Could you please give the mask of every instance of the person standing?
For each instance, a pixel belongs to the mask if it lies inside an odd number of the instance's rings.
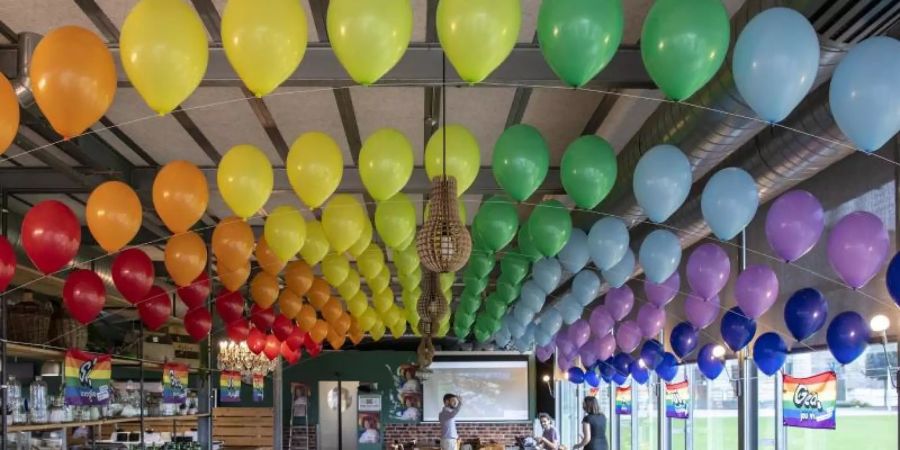
[[[538,444],[538,448],[550,450],[559,450],[559,437],[557,431],[553,425],[553,421],[547,413],[540,413],[538,416],[539,421],[542,428],[542,434],[538,436],[535,436],[535,440]]]
[[[586,450],[608,450],[608,445],[606,439],[606,417],[600,410],[599,403],[595,397],[590,396],[583,399],[583,409],[586,414],[582,421],[582,437],[580,442],[572,447],[572,450],[577,450],[583,448]]]
[[[461,409],[462,403],[461,399],[453,393],[444,394],[443,400],[444,406],[439,415],[439,421],[441,428],[441,450],[457,450],[458,442],[458,435],[456,427],[456,417]]]

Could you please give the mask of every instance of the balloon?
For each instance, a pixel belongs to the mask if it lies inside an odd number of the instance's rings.
[[[641,367],[640,363],[637,360],[632,362],[629,366],[629,371],[631,375],[632,379],[640,385],[646,384],[649,380],[649,370],[645,367]]]
[[[265,154],[258,148],[251,145],[243,144],[231,148],[222,158],[218,165],[217,172],[217,185],[223,200],[234,213],[241,218],[246,219],[257,214],[265,205],[271,195],[274,183],[274,176],[272,166]],[[246,3],[246,0],[239,0],[235,2],[229,2],[229,5],[240,2]],[[258,10],[263,10],[269,8],[254,8]],[[226,54],[228,45],[225,40]]]
[[[226,330],[228,335],[231,340],[235,342],[247,341],[250,330],[249,322],[245,319],[239,319],[227,325]]]
[[[894,100],[900,92],[900,86],[895,77],[888,75],[900,69],[900,42],[891,37],[877,36],[868,39],[854,46],[838,65],[832,78],[829,94],[830,106],[836,122],[841,130],[857,147],[866,152],[875,152],[900,131],[900,110]]]
[[[471,254],[466,267],[466,273],[470,274],[478,279],[482,279],[489,275],[495,266],[495,262],[494,255],[475,250]]]
[[[342,334],[336,331],[333,327],[329,325],[329,328],[327,333],[326,338],[333,350],[340,350],[343,346],[346,340],[346,334]]]
[[[519,254],[525,257],[532,262],[534,262],[542,258],[543,256],[537,248],[529,231],[529,222],[526,220],[520,227],[517,237],[517,242],[519,249]]]
[[[591,135],[578,138],[568,146],[562,158],[560,170],[563,187],[568,195],[578,207],[586,209],[594,209],[608,194],[614,185],[617,175],[617,166],[615,153],[610,144],[600,136]],[[606,3],[619,3],[619,0],[602,0]],[[592,12],[597,10],[597,6],[588,9]],[[621,14],[621,4],[619,8]]]
[[[280,349],[280,354],[285,360],[288,364],[292,365],[298,362],[301,356],[301,351],[297,348],[291,348],[286,341],[282,341]]]
[[[193,232],[186,232],[171,236],[165,245],[165,266],[169,275],[177,286],[185,286],[189,284],[201,274],[206,269],[207,257],[206,245],[200,236]]]
[[[188,285],[176,288],[178,296],[187,307],[188,309],[205,308],[206,304],[211,292],[211,283],[208,274],[204,271]],[[152,278],[150,280],[152,284]]]
[[[339,286],[347,279],[350,269],[348,260],[343,254],[331,253],[322,261],[322,271],[325,278],[332,286]]]
[[[359,159],[359,171],[362,182],[369,194],[377,201],[387,200],[399,193],[411,177],[414,163],[412,146],[408,139],[398,130],[391,128],[384,128],[377,131],[368,137],[360,150]],[[388,36],[384,35],[375,41],[381,45]],[[337,53],[338,44],[332,40],[332,45]],[[347,30],[352,34],[355,30]],[[384,8],[383,4],[378,6]]]
[[[360,238],[347,250],[354,258],[358,258],[368,247],[371,244],[373,236],[373,227],[370,220],[367,220],[363,223],[364,227]]]
[[[665,311],[650,304],[644,304],[639,310],[637,316],[637,322],[644,337],[649,339],[659,335],[660,332],[665,324]]]
[[[322,225],[318,220],[312,220],[306,223],[306,238],[302,247],[300,253],[304,261],[311,265],[318,264],[327,254],[330,248],[330,245]]]
[[[704,218],[715,235],[722,240],[730,240],[740,233],[753,219],[759,204],[758,190],[755,181],[752,176],[743,169],[731,167],[719,171],[713,175],[704,188],[701,197],[701,209]]]
[[[283,342],[288,345],[291,349],[295,350],[299,350],[303,344],[306,338],[306,333],[302,331],[298,326],[294,326],[291,331],[290,335]]]
[[[897,304],[900,305],[900,258],[899,253],[893,257],[888,267],[885,278],[888,292]],[[5,286],[6,285],[0,282],[0,287]],[[6,260],[6,258],[0,258],[0,260]],[[6,289],[3,287],[0,291]]]
[[[254,327],[250,328],[246,342],[248,349],[254,354],[258,355],[262,353],[266,346],[267,336],[261,331]]]
[[[613,358],[613,363],[612,363],[616,373],[622,377],[627,378],[630,373],[630,367],[632,362],[634,362],[632,357],[626,353],[617,353]]]
[[[210,312],[204,307],[189,310],[184,317],[184,325],[185,329],[195,342],[199,342],[205,338],[207,338],[212,327],[212,317]]]
[[[663,283],[675,273],[680,262],[682,250],[679,238],[673,232],[659,229],[652,232],[643,240],[639,252],[639,261],[648,279],[652,282]]]
[[[795,261],[811,250],[819,240],[824,228],[824,213],[821,203],[811,193],[801,190],[794,190],[786,193],[777,198],[772,204],[766,216],[765,228],[766,236],[770,246],[780,258],[788,262]]]
[[[608,358],[598,362],[598,371],[600,372],[600,376],[607,382],[612,381],[612,377],[616,374],[616,370],[614,365],[614,361],[612,357]]]
[[[150,291],[144,299],[137,303],[137,307],[140,319],[147,329],[151,331],[156,331],[168,321],[172,314],[172,301],[169,297],[168,293],[158,286],[153,286]]]
[[[832,320],[828,327],[827,334],[827,342],[829,349],[834,357],[840,364],[845,365],[850,363],[857,359],[865,350],[868,344],[870,337],[870,331],[868,325],[865,321],[858,313],[852,311],[848,311],[837,315]]]
[[[750,265],[738,276],[735,284],[734,295],[738,305],[750,319],[756,319],[760,317],[773,306],[778,297],[779,281],[774,271],[766,265]]]
[[[648,302],[661,308],[673,300],[679,291],[680,287],[680,276],[676,270],[672,275],[663,282],[658,284],[648,280],[644,279],[644,290]]]
[[[595,308],[591,312],[589,320],[591,326],[592,332],[595,336],[605,336],[611,332],[615,323],[614,319],[609,313],[605,306],[602,305]]]
[[[717,319],[721,308],[719,296],[715,296],[707,300],[700,297],[694,294],[687,294],[684,304],[685,315],[689,322],[698,330],[703,329],[710,325]]]
[[[535,356],[540,362],[545,363],[553,356],[554,351],[552,345],[546,346],[540,346],[535,349]]]
[[[100,277],[92,271],[88,270],[77,269],[70,272],[67,276],[63,288],[63,302],[70,315],[81,324],[86,325],[93,321],[100,313],[104,307],[106,293],[104,284]]]
[[[584,346],[590,338],[591,334],[591,329],[588,321],[582,319],[578,319],[568,327],[568,335],[574,344],[578,347]]]
[[[278,297],[278,304],[281,314],[290,319],[296,318],[303,304],[300,296],[289,289],[282,289]]]
[[[327,322],[332,323],[336,321],[344,312],[343,306],[339,300],[335,297],[330,297],[320,309],[322,316]]]
[[[688,258],[686,269],[688,282],[693,292],[705,299],[709,299],[721,292],[728,280],[730,274],[731,264],[728,256],[722,248],[715,244],[705,243],[696,248]]]
[[[304,344],[304,346],[308,353],[310,357],[314,358],[320,354],[322,349],[321,343],[317,343],[307,334]]]
[[[23,248],[35,267],[45,274],[50,274],[59,270],[72,261],[78,250],[81,239],[81,228],[77,218],[71,210],[64,204],[55,200],[44,200],[29,209],[22,222],[21,231],[21,239]]]
[[[655,370],[663,361],[665,351],[662,343],[655,339],[650,339],[642,345],[640,353],[640,358],[649,370]]]
[[[135,248],[128,248],[117,255],[113,261],[111,268],[111,277],[116,288],[126,300],[133,304],[144,298],[153,285],[155,274],[153,262],[142,250]]]
[[[656,371],[660,378],[670,383],[674,379],[678,372],[678,364],[674,355],[670,353],[666,352],[663,356],[662,362],[657,366]]]
[[[278,257],[282,261],[287,262],[297,254],[304,245],[306,237],[306,223],[301,212],[292,206],[284,205],[278,207],[267,216],[264,228],[264,236],[269,247]]]
[[[592,270],[582,270],[573,279],[571,291],[582,306],[586,306],[596,299],[600,292],[601,283],[599,278]]]
[[[222,44],[229,62],[249,90],[259,97],[269,94],[295,72],[303,57],[307,46],[307,21],[303,7],[292,0],[279,0],[268,2],[264,8],[259,7],[259,3],[252,0],[231,0],[226,3],[221,19]]]
[[[560,252],[569,239],[572,228],[572,221],[568,208],[557,200],[548,200],[540,203],[533,209],[528,219],[528,229],[535,247],[546,257],[554,257]]]
[[[20,121],[20,115],[18,99],[10,80],[3,76],[0,79],[0,154],[4,153],[12,143],[18,132]]]
[[[767,375],[771,376],[778,372],[784,364],[788,353],[788,349],[786,344],[779,334],[772,332],[763,333],[756,341],[753,350],[753,358],[758,368]]]
[[[557,310],[551,308],[541,314],[537,323],[538,327],[552,335],[558,332],[562,325],[562,317]]]
[[[473,220],[473,227],[483,243],[493,252],[501,250],[509,244],[515,237],[519,226],[518,211],[514,204],[507,198],[503,196],[493,196],[484,202]]]
[[[449,60],[462,79],[471,84],[481,82],[500,66],[511,52],[517,41],[521,24],[521,7],[518,0],[444,0],[438,3],[436,17],[437,33],[441,45]]]
[[[359,274],[354,270],[349,270],[346,279],[336,288],[341,296],[346,299],[351,298],[359,292],[361,284]]]
[[[111,54],[102,40],[93,32],[77,26],[64,26],[51,31],[38,42],[28,65],[31,91],[38,106],[55,131],[68,140],[82,134],[102,117],[112,104],[117,85],[116,68]]]
[[[671,145],[657,145],[642,156],[635,168],[633,179],[633,189],[637,202],[651,221],[658,223],[665,222],[684,202],[689,194],[693,179],[691,163],[680,149]]]
[[[610,269],[622,260],[628,251],[630,241],[628,230],[624,222],[617,218],[607,217],[596,221],[591,228],[588,235],[588,248],[591,259],[597,267],[602,270],[606,270]]]
[[[315,309],[311,305],[307,304],[303,304],[297,316],[296,317],[298,325],[301,330],[305,332],[309,332],[314,327],[317,320],[316,313]]]
[[[307,291],[306,296],[310,304],[317,310],[321,310],[322,307],[331,296],[331,288],[326,281],[320,278],[314,278],[310,289]]]
[[[0,236],[0,293],[6,290],[14,277],[16,269],[16,253],[9,241],[4,237]]]
[[[605,360],[612,356],[615,350],[616,346],[616,341],[614,335],[611,333],[607,333],[598,339],[595,353],[599,360]]]
[[[506,129],[498,139],[495,145],[492,157],[492,172],[499,186],[515,200],[521,202],[530,197],[544,181],[549,168],[549,149],[545,140],[537,129],[529,125],[517,124]]]
[[[881,219],[875,215],[867,212],[858,211],[849,214],[840,219],[833,228],[829,236],[827,249],[829,261],[833,269],[843,281],[855,289],[861,288],[879,272],[887,256],[890,244],[889,236]]]
[[[212,250],[218,264],[231,268],[240,267],[248,261],[254,249],[255,239],[253,231],[249,224],[236,217],[228,217],[220,221],[216,226],[212,234],[211,243]]]
[[[85,209],[85,218],[92,235],[102,248],[108,252],[116,252],[126,245],[135,237],[141,226],[142,220],[142,210],[140,202],[134,190],[124,183],[116,181],[110,181],[101,184],[93,190],[88,199]]]
[[[507,253],[500,259],[501,272],[502,276],[514,283],[521,283],[528,274],[530,263],[525,257],[517,253],[515,249],[508,249]]]
[[[615,336],[618,348],[624,352],[629,353],[635,350],[641,342],[641,329],[635,321],[628,320],[620,323],[615,332]]]
[[[263,353],[269,361],[273,361],[280,355],[282,343],[276,336],[270,334],[266,336],[265,345],[263,351]]]
[[[621,321],[629,314],[633,307],[634,303],[634,294],[630,287],[626,286],[609,289],[605,297],[604,307],[611,317],[616,321]]]
[[[541,288],[536,280],[530,280],[524,283],[520,291],[520,299],[517,304],[517,308],[523,308],[533,313],[539,312],[542,308],[546,299],[546,292]]]
[[[562,300],[553,306],[560,313],[563,318],[564,323],[571,324],[578,320],[583,314],[584,309],[576,299],[569,293],[564,295]]]
[[[166,164],[157,174],[154,180],[152,188],[152,199],[155,210],[166,226],[174,233],[182,233],[189,230],[206,212],[209,196],[207,181],[202,172],[192,163],[185,161],[177,160]],[[138,6],[156,1],[175,1],[173,0],[142,0]]]
[[[597,357],[594,353],[592,347],[586,345],[580,348],[578,352],[578,356],[580,360],[582,365],[586,368],[587,373],[593,373],[595,382],[599,381],[596,376],[596,373],[590,370],[589,367],[593,366],[597,362]]]
[[[728,310],[722,318],[720,331],[722,336],[726,343],[735,353],[748,345],[756,333],[756,322],[742,311],[740,307],[735,307]]]
[[[254,254],[258,266],[262,270],[272,275],[278,275],[285,266],[286,263],[279,258],[269,247],[264,236],[261,236],[258,241]]]
[[[565,271],[572,273],[577,273],[583,269],[587,264],[590,258],[587,234],[579,228],[573,228],[570,236],[566,244],[557,256],[557,258]]]
[[[376,311],[382,314],[391,309],[392,306],[394,306],[394,300],[393,292],[389,289],[384,289],[381,291],[377,292],[372,295],[372,305]]]
[[[481,159],[479,145],[474,135],[467,129],[460,125],[451,124],[438,129],[429,140],[424,155],[427,176],[431,180],[444,174],[455,179],[457,184],[457,196],[461,196],[472,184],[477,176],[480,166]],[[446,129],[447,157],[445,172],[443,159],[444,143],[444,133]]]
[[[612,286],[616,288],[622,287],[631,277],[635,269],[635,258],[633,253],[629,248],[623,258],[616,264],[608,270],[603,270],[601,273],[604,279]]]
[[[714,351],[716,344],[709,343],[701,347],[698,357],[697,362],[698,367],[705,377],[711,380],[716,379],[722,372],[724,368],[724,363],[722,359],[714,355]]]
[[[269,331],[275,323],[275,312],[273,307],[265,308],[261,307],[257,304],[252,304],[250,311],[250,320],[256,328],[265,331]]]
[[[251,271],[251,265],[248,260],[243,266],[235,269],[217,265],[217,274],[221,283],[226,289],[234,291],[240,290],[248,279]]]
[[[312,209],[320,207],[336,190],[341,180],[343,173],[343,157],[340,149],[335,141],[326,134],[318,132],[307,132],[300,136],[292,145],[287,157],[286,168],[289,181],[295,192],[306,205]]]
[[[815,289],[811,288],[805,288],[793,293],[785,304],[784,315],[785,323],[788,329],[797,341],[805,340],[811,336],[825,325],[828,313],[828,305],[826,300],[822,293]]]
[[[390,274],[390,270],[385,266],[380,273],[374,277],[367,279],[367,283],[373,292],[379,292],[385,289],[390,283],[391,278]]]
[[[403,56],[411,39],[413,28],[413,10],[409,2],[404,0],[391,0],[375,2],[359,2],[352,0],[335,0],[329,4],[327,14],[327,24],[328,36],[337,58],[353,80],[362,85],[367,86],[375,83],[395,66]]]
[[[396,248],[411,235],[415,233],[416,224],[417,220],[415,207],[410,199],[406,194],[400,193],[384,201],[378,202],[375,215],[375,228],[387,247]]]
[[[229,324],[233,323],[241,319],[244,311],[244,300],[239,292],[235,292],[226,290],[221,290],[216,297],[215,303],[216,311],[224,323]]]
[[[277,299],[279,292],[280,286],[277,278],[264,272],[259,272],[254,277],[250,284],[250,295],[255,304],[266,309],[271,308]]]
[[[670,344],[677,357],[684,358],[692,352],[698,346],[698,336],[697,332],[689,322],[681,322],[673,328],[670,337]]]
[[[322,217],[322,224],[327,238],[332,250],[337,253],[345,253],[360,237],[364,228],[364,223],[368,220],[365,210],[354,196],[347,194],[340,194],[333,197],[325,208]],[[378,223],[376,215],[376,228]]]
[[[532,273],[532,277],[543,292],[548,293],[553,292],[559,284],[562,274],[562,270],[558,261],[553,258],[544,258],[535,263]]]
[[[569,381],[574,384],[582,384],[584,381],[584,376],[585,376],[584,372],[581,368],[577,367],[572,367],[567,370],[567,374],[566,376]]]

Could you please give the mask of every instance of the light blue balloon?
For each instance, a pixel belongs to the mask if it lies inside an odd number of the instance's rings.
[[[523,308],[535,314],[541,310],[545,302],[547,294],[540,288],[535,280],[529,280],[522,285],[518,302],[516,302],[517,308]]]
[[[505,326],[509,331],[512,339],[517,339],[524,334],[526,329],[526,325],[519,322],[512,314],[511,310],[504,319]]]
[[[513,313],[516,321],[523,325],[527,325],[533,321],[535,317],[536,313],[530,309],[525,307],[518,306],[514,308]]]
[[[574,297],[571,293],[564,295],[561,301],[555,305],[555,309],[561,316],[563,321],[566,325],[570,325],[579,319],[583,314],[584,308]]]
[[[587,234],[582,230],[577,228],[573,228],[569,239],[566,244],[557,256],[557,258],[561,264],[563,269],[570,273],[576,273],[583,269],[588,262],[590,257],[587,244],[588,240]]]
[[[633,180],[633,190],[637,201],[649,219],[654,222],[661,223],[668,219],[685,201],[689,193],[693,180],[691,165],[689,161],[682,151],[673,145],[658,145],[649,150],[639,161],[635,169]]]
[[[873,152],[880,148],[900,130],[900,58],[900,41],[889,37],[872,37],[858,44],[845,56],[835,71],[830,86],[830,106],[836,122],[845,135],[858,147],[866,152]]]
[[[594,264],[602,270],[609,269],[619,262],[624,256],[628,248],[630,240],[627,227],[623,221],[617,218],[607,217],[596,221],[591,228],[588,235],[588,249],[590,257]]]
[[[535,329],[534,338],[535,344],[538,346],[545,346],[549,344],[553,339],[554,335],[546,332],[540,327]]]
[[[586,306],[599,296],[601,285],[601,281],[595,272],[591,270],[582,270],[573,279],[571,292],[573,296],[582,307]]]
[[[602,271],[602,276],[610,286],[618,288],[624,285],[631,277],[634,272],[635,266],[635,257],[630,248],[620,262],[608,270]]]
[[[713,233],[721,240],[730,240],[742,231],[752,220],[757,210],[759,202],[757,185],[752,176],[743,169],[732,167],[721,170],[713,175],[703,190],[701,198],[701,208],[703,216]]]
[[[652,232],[644,239],[639,251],[639,261],[648,279],[653,282],[659,284],[667,280],[677,269],[681,259],[682,254],[682,250],[680,241],[676,235],[669,231],[660,229]]]
[[[544,292],[549,293],[553,291],[559,284],[562,274],[562,268],[559,262],[554,258],[543,258],[535,263],[533,267],[532,278]]]
[[[519,338],[515,340],[514,345],[517,349],[521,351],[525,351],[529,350],[534,347],[534,343],[535,325],[531,323],[526,329],[524,333]]]
[[[540,315],[535,322],[535,325],[544,331],[554,336],[560,329],[563,323],[563,317],[555,308],[549,308]]]
[[[494,335],[494,341],[496,345],[500,347],[504,347],[508,345],[512,339],[511,334],[507,327],[503,326]]]
[[[819,66],[820,48],[817,34],[807,18],[793,9],[776,7],[764,11],[756,16],[746,25],[735,44],[733,56],[733,71],[735,83],[741,95],[760,118],[773,122],[780,122],[789,115],[809,92],[816,77]]]

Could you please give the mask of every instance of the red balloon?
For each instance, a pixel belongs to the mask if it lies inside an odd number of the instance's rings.
[[[296,326],[291,319],[290,319],[279,313],[276,317],[272,326],[272,332],[279,340],[284,341],[288,339]]]
[[[163,289],[158,286],[153,286],[147,296],[137,304],[139,315],[146,328],[152,331],[157,330],[168,321],[172,313],[172,304],[168,294]]]
[[[322,343],[317,343],[307,334],[304,342],[304,346],[311,358],[312,357],[316,357],[321,353],[322,349]]]
[[[264,349],[266,345],[267,338],[265,334],[255,327],[251,327],[246,342],[249,350],[253,353],[257,355],[261,353]]]
[[[273,308],[262,309],[255,303],[251,306],[250,313],[250,320],[259,329],[267,332],[271,329],[275,321],[275,313]]]
[[[299,351],[303,345],[306,337],[306,333],[302,331],[299,327],[295,325],[292,330],[291,334],[284,341],[290,346],[292,350]]]
[[[15,273],[17,261],[14,249],[5,237],[0,236],[0,292],[6,291]]]
[[[22,243],[26,253],[36,268],[45,274],[53,273],[61,269],[73,260],[78,250],[81,239],[81,227],[75,214],[64,204],[55,200],[46,200],[38,203],[27,212],[22,223],[21,235]]]
[[[190,285],[182,286],[177,288],[177,294],[184,304],[190,309],[198,308],[205,305],[208,298],[211,292],[211,284],[207,272],[203,271]]]
[[[265,356],[271,361],[275,359],[279,356],[282,345],[281,341],[275,336],[270,334],[266,338],[265,344],[264,351]]]
[[[301,353],[299,349],[292,349],[285,340],[281,345],[281,355],[288,363],[292,365],[296,363],[301,358]]]
[[[114,285],[126,300],[134,304],[145,298],[153,285],[155,274],[153,262],[142,250],[135,248],[129,248],[118,254],[112,263],[111,274]]]
[[[250,327],[249,322],[245,319],[241,318],[227,325],[226,330],[228,335],[231,340],[238,343],[247,340],[250,331]]]
[[[184,326],[189,335],[197,342],[202,340],[207,337],[212,325],[212,317],[207,308],[195,308],[187,312],[184,318]]]
[[[85,325],[94,320],[102,311],[105,301],[105,287],[100,277],[92,271],[78,269],[69,273],[63,286],[63,301],[65,306],[74,319]]]
[[[224,323],[229,324],[242,318],[244,311],[244,300],[239,292],[234,292],[223,289],[219,293],[215,301],[216,311]]]

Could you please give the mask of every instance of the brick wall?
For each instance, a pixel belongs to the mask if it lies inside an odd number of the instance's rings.
[[[513,446],[516,437],[529,436],[533,433],[531,421],[524,423],[462,423],[456,424],[461,440],[480,439],[482,444],[495,443]],[[419,445],[427,446],[440,438],[440,428],[438,423],[422,423],[420,424],[387,424],[385,430],[385,448],[390,448],[390,444],[395,442],[407,443],[415,439]],[[314,427],[310,427],[310,450],[315,449],[315,436]],[[295,437],[295,443],[294,450],[303,448],[302,442],[306,440],[296,439],[303,434],[299,431]],[[286,426],[284,441],[284,449],[289,450],[288,443],[287,427]]]

